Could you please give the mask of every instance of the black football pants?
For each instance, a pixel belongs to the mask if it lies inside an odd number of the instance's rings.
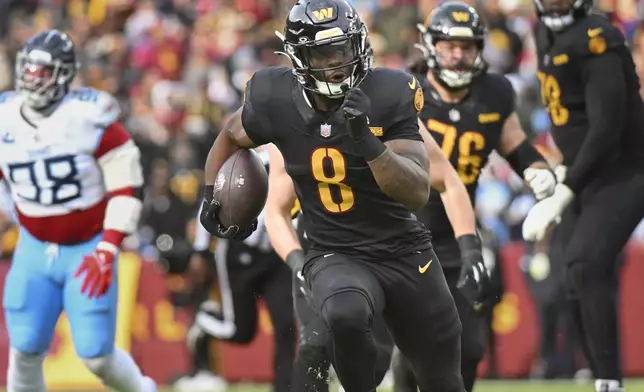
[[[434,241],[435,252],[439,255],[447,283],[456,305],[462,325],[461,344],[461,373],[466,391],[471,392],[475,382],[479,363],[485,354],[485,321],[482,315],[473,308],[457,287],[458,280],[460,273],[460,251],[457,244],[453,239],[446,241]],[[396,353],[393,364],[394,378],[394,392],[415,392],[417,388],[416,379],[408,361],[400,354]]]
[[[644,174],[623,170],[611,176],[599,177],[578,195],[573,203],[564,213],[558,229],[557,242],[561,247],[560,254],[555,256],[555,260],[563,260],[566,264],[566,285],[569,293],[570,303],[577,325],[585,354],[596,379],[622,380],[618,332],[617,306],[618,284],[616,262],[618,255],[628,240],[633,231],[644,217]]]
[[[300,335],[298,351],[291,388],[292,392],[329,392],[328,374],[330,366],[333,362],[333,342],[326,325],[321,316],[317,314],[312,306],[307,300],[301,289],[303,284],[298,278],[294,276],[293,294]],[[380,316],[375,318],[373,324],[373,332],[376,348],[375,384],[379,386],[390,367],[391,359],[394,347],[393,341],[387,329],[384,319]]]
[[[262,298],[269,312],[274,332],[275,345],[274,358],[274,392],[289,392],[290,388],[296,344],[295,321],[292,304],[291,281],[291,269],[273,252],[266,253],[236,241],[218,240],[216,252],[217,275],[221,297],[221,310],[218,314],[199,312],[196,319],[197,324],[209,335],[215,338],[238,344],[248,344],[253,340],[258,322],[257,305],[257,298]]]
[[[437,258],[431,249],[393,260],[378,260],[366,261],[335,253],[326,254],[312,258],[305,264],[304,275],[313,300],[313,305],[325,322],[333,342],[333,359],[339,379],[347,392],[373,392],[376,387],[375,373],[377,356],[377,350],[372,329],[375,318],[382,314],[395,343],[409,361],[416,375],[421,392],[465,392],[460,372],[460,339],[461,327],[456,308]]]
[[[333,343],[324,321],[321,316],[317,314],[310,301],[304,294],[305,283],[294,274],[293,279],[293,294],[294,306],[300,334],[297,357],[294,366],[294,373],[291,388],[291,392],[328,392],[329,388],[328,378],[329,368],[332,363]],[[382,317],[377,317],[374,321],[373,332],[377,347],[376,372],[376,385],[380,384],[389,369],[393,350],[393,342]],[[297,232],[304,251],[308,251],[308,242],[305,237],[304,222],[300,219],[297,226]]]

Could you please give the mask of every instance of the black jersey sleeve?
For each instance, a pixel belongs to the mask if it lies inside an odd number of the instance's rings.
[[[422,137],[419,132],[417,115],[422,110],[424,103],[423,89],[416,77],[406,73],[401,72],[404,76],[396,78],[402,86],[398,87],[399,94],[392,94],[397,100],[398,104],[394,106],[394,111],[392,115],[393,120],[385,131],[382,141],[387,141],[399,139],[405,139],[422,141]]]
[[[618,30],[609,24],[598,27],[587,28],[587,36],[582,39],[585,43],[581,51],[577,53],[581,68],[581,79],[584,86],[584,91],[589,128],[573,164],[568,168],[565,183],[574,192],[581,190],[592,177],[593,173],[605,158],[619,154],[620,142],[623,133],[626,102],[628,92],[625,73],[626,61],[631,61],[625,47],[624,38]]]
[[[247,83],[245,88],[244,95],[242,113],[242,124],[247,135],[257,146],[272,143],[274,135],[270,126],[270,119],[268,115],[268,105],[271,79],[267,72],[257,71]]]
[[[511,115],[515,112],[516,108],[516,94],[513,86],[509,79],[503,75],[497,75],[498,77],[497,92],[496,96],[498,101],[499,109],[503,123]]]

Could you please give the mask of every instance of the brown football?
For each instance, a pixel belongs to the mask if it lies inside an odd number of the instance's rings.
[[[248,228],[261,212],[265,205],[268,189],[268,175],[261,159],[253,150],[241,149],[227,159],[218,173],[214,186],[214,200],[219,201],[221,207],[219,215],[220,222],[226,227],[236,225],[241,229]]]

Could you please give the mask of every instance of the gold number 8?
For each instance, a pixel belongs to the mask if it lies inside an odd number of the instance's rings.
[[[343,182],[346,178],[346,162],[341,152],[334,148],[323,148],[325,147],[314,150],[311,156],[311,166],[313,175],[318,184],[318,193],[320,200],[327,211],[334,213],[344,213],[350,210],[354,204],[354,194],[351,188]],[[334,200],[331,191],[331,184],[339,187],[340,200]],[[324,170],[324,161],[329,159],[334,172],[329,176]]]

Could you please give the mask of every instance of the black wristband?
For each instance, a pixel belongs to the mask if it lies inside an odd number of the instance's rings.
[[[506,160],[517,174],[523,179],[523,172],[533,164],[537,162],[546,162],[545,158],[541,155],[535,147],[526,139],[520,144],[510,153],[505,158]]]
[[[285,262],[293,271],[297,271],[301,270],[304,264],[305,258],[305,254],[302,249],[297,249],[290,252],[287,256]]]
[[[367,162],[371,162],[381,156],[386,150],[386,145],[377,138],[370,130],[365,117],[361,117],[347,121],[347,126],[350,127],[349,133],[357,147],[360,154],[365,158]]]
[[[477,235],[471,234],[466,234],[457,238],[458,245],[461,252],[463,254],[467,253],[471,251],[481,251],[481,244],[479,239]]]
[[[214,185],[206,185],[205,188],[204,198],[208,203],[209,204],[211,203],[214,197]]]

